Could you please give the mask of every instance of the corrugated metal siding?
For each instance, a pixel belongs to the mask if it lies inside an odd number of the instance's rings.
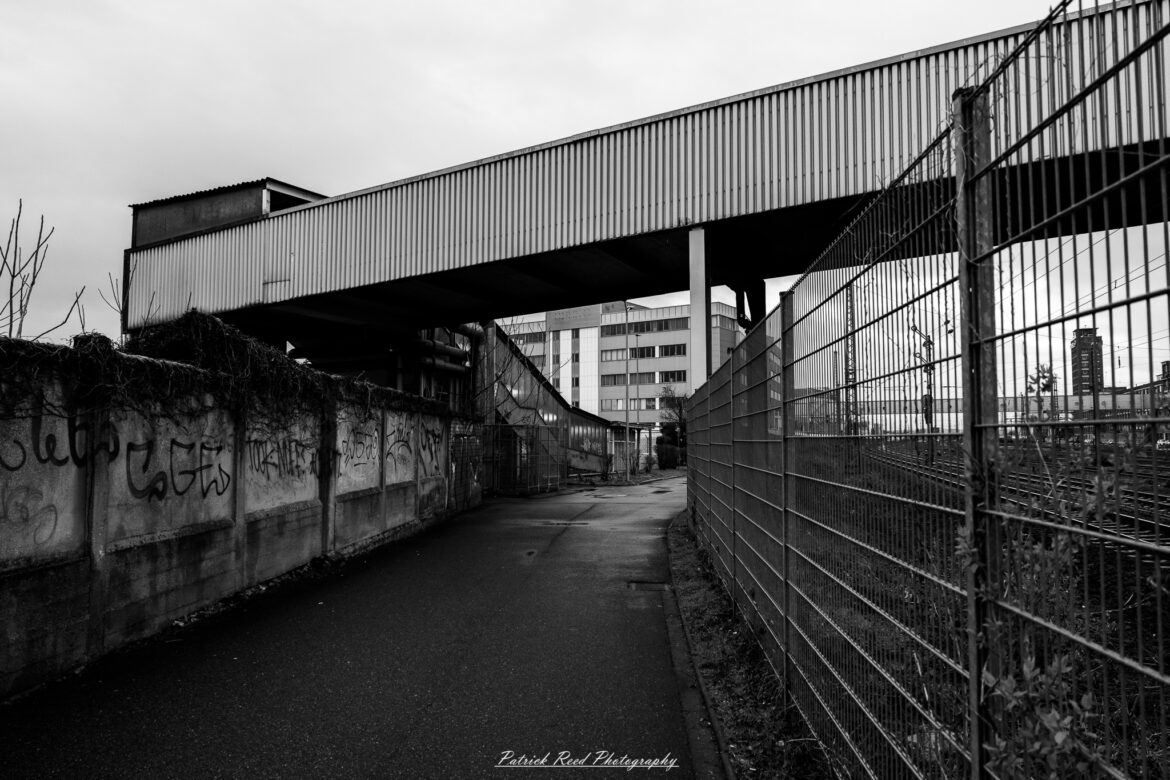
[[[785,86],[612,129],[280,213],[259,222],[132,253],[129,326],[176,317],[190,306],[217,312],[634,235],[874,191],[907,166],[947,120],[954,90],[984,77],[1026,34],[1018,28],[1002,36]],[[1135,30],[1158,26],[1167,0],[1089,14],[1060,28],[1067,37],[1100,36],[1101,46],[1125,46]],[[1067,83],[1033,85],[1032,123],[1092,76],[1092,63],[1070,63]],[[1134,101],[1111,136],[1124,140],[1135,122],[1155,120],[1147,101]],[[1055,37],[1037,48],[1056,57],[1066,48]],[[1086,106],[1085,122],[1096,122],[1101,105]],[[1064,150],[1032,150],[1050,155]]]

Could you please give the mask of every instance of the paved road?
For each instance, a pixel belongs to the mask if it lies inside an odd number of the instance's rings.
[[[95,667],[71,681],[0,709],[0,775],[94,777],[511,777],[517,773],[493,767],[506,752],[555,760],[562,751],[595,762],[603,750],[638,759],[674,757],[679,768],[649,776],[691,777],[692,762],[667,618],[672,598],[652,584],[669,581],[664,526],[685,504],[685,484],[679,479],[635,487],[599,489],[527,500],[499,500],[382,551],[340,576],[265,597],[179,638]],[[519,777],[617,776],[617,771],[520,770]]]

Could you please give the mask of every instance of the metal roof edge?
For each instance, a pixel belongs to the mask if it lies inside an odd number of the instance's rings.
[[[575,143],[592,138],[607,135],[669,119],[736,103],[890,65],[896,63],[1025,33],[1035,28],[1039,21],[1011,27],[875,60],[738,94],[572,135],[503,153],[498,154],[330,197],[323,200],[282,210],[281,215],[338,201],[367,195],[529,154]],[[1066,17],[1068,21],[1098,13],[1119,10],[1148,0],[1116,0],[1107,7],[1098,7],[1070,13]]]
[[[128,204],[129,208],[139,208],[147,206],[151,206],[220,194],[262,185],[268,186],[273,184],[294,191],[318,197],[323,200],[328,198],[329,196],[270,177],[264,177],[259,179],[235,183],[182,194],[174,195],[138,203]]]

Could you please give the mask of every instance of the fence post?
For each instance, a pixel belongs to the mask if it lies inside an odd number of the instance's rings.
[[[738,570],[738,561],[736,491],[736,381],[737,374],[736,355],[739,349],[733,348],[729,359],[730,371],[728,375],[729,431],[730,485],[729,491],[730,501],[731,549],[730,548],[731,582],[730,581],[733,613],[738,608],[745,622],[751,624],[746,612],[739,603]]]
[[[790,684],[791,632],[791,604],[789,582],[789,479],[788,475],[790,439],[794,423],[794,408],[791,403],[795,392],[795,383],[793,359],[793,291],[787,291],[781,294],[781,323],[781,445],[780,462],[781,484],[781,508],[783,603],[784,620],[783,629],[783,688],[791,694]]]
[[[953,97],[956,185],[956,218],[961,309],[961,337],[964,410],[964,447],[966,451],[966,534],[970,558],[967,562],[968,706],[972,778],[988,777],[985,748],[994,726],[989,714],[989,703],[982,676],[989,657],[989,638],[985,631],[988,615],[988,586],[996,582],[1000,545],[986,510],[993,508],[998,441],[997,376],[995,357],[995,270],[989,253],[993,245],[993,219],[990,176],[979,172],[990,162],[990,125],[987,94],[973,88],[958,89]]]

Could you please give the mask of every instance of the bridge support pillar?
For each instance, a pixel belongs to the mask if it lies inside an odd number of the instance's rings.
[[[689,234],[690,323],[690,333],[688,381],[692,391],[706,382],[711,372],[711,301],[710,286],[705,254],[705,230],[701,227],[692,228]]]

